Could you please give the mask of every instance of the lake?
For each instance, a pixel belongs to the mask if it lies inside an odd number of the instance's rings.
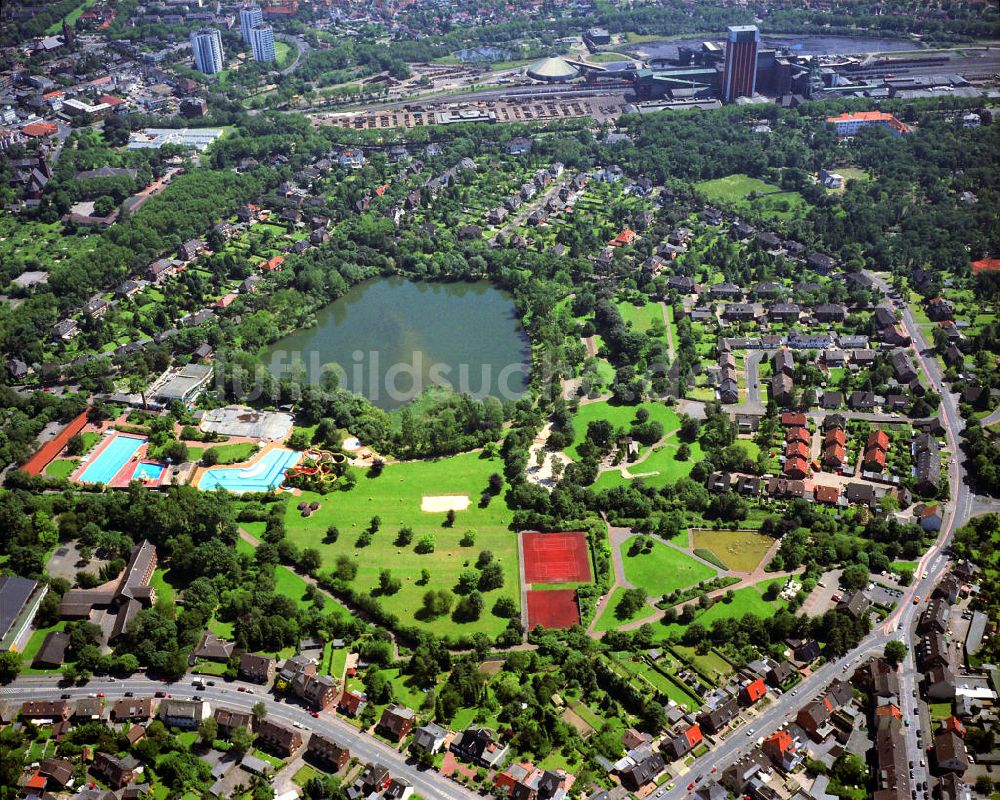
[[[515,400],[527,388],[531,361],[530,344],[522,328],[511,296],[485,282],[412,282],[398,277],[364,282],[315,314],[317,325],[288,334],[265,351],[263,361],[278,377],[303,370],[308,381],[319,384],[324,370],[335,364],[343,387],[367,397],[374,404],[389,411],[415,399],[427,388],[443,385],[478,398],[489,396]]]
[[[791,35],[780,34],[770,35],[761,33],[761,48],[768,49],[778,48],[790,50],[801,55],[840,55],[878,52],[919,50],[920,45],[909,39],[825,36]],[[678,48],[683,46],[699,51],[704,40],[724,41],[726,34],[707,35],[701,38],[670,41],[653,41],[625,48],[639,57],[647,60],[656,58],[677,59]]]

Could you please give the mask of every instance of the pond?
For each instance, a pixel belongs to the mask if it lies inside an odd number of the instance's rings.
[[[391,411],[417,398],[427,389],[439,385],[480,398],[518,399],[527,387],[530,369],[530,344],[523,330],[511,296],[485,282],[415,282],[399,278],[387,278],[360,284],[316,314],[317,325],[286,336],[265,351],[262,359],[274,375],[301,374],[312,383],[321,384],[324,370],[333,368],[340,377],[340,386],[362,395],[381,408]]]
[[[920,48],[920,44],[908,39],[875,38],[826,36],[814,36],[783,34],[770,35],[761,33],[761,47],[766,49],[773,48],[786,49],[801,55],[840,55],[915,50]],[[643,59],[677,59],[679,47],[687,47],[699,52],[703,40],[724,41],[725,34],[707,36],[697,39],[647,42],[627,49]]]

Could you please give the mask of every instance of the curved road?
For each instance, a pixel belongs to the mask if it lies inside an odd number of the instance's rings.
[[[220,706],[249,712],[257,701],[263,702],[267,709],[267,719],[291,726],[297,722],[304,726],[306,732],[318,732],[349,748],[352,755],[367,763],[377,762],[387,767],[391,775],[409,780],[416,792],[425,797],[446,800],[470,800],[479,796],[433,770],[423,770],[408,761],[407,756],[381,741],[360,731],[330,712],[324,712],[314,719],[308,711],[293,702],[285,702],[266,692],[261,685],[219,681],[219,685],[196,691],[187,678],[170,684],[137,675],[113,682],[105,678],[92,680],[85,686],[63,688],[56,686],[51,676],[22,676],[0,690],[0,699],[17,703],[33,699],[53,699],[64,693],[74,698],[86,697],[94,693],[104,693],[109,703],[122,698],[128,690],[138,696],[152,696],[157,691],[165,691],[177,698],[195,698],[209,701],[213,708]],[[239,692],[238,686],[250,687],[255,694]]]

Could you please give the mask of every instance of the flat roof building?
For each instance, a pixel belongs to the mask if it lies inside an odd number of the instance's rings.
[[[18,651],[22,650],[30,633],[31,625],[42,599],[47,591],[47,586],[36,581],[18,576],[1,576],[0,581],[0,648],[4,651]]]

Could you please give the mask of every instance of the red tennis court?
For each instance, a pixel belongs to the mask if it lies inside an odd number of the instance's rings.
[[[562,589],[560,590],[531,590],[527,592],[528,625],[531,630],[537,625],[547,628],[567,628],[580,622],[579,610],[576,598],[576,591],[572,589]]]
[[[541,533],[536,532],[521,533],[526,583],[549,583],[589,582],[591,578],[590,563],[586,534],[582,532]]]

